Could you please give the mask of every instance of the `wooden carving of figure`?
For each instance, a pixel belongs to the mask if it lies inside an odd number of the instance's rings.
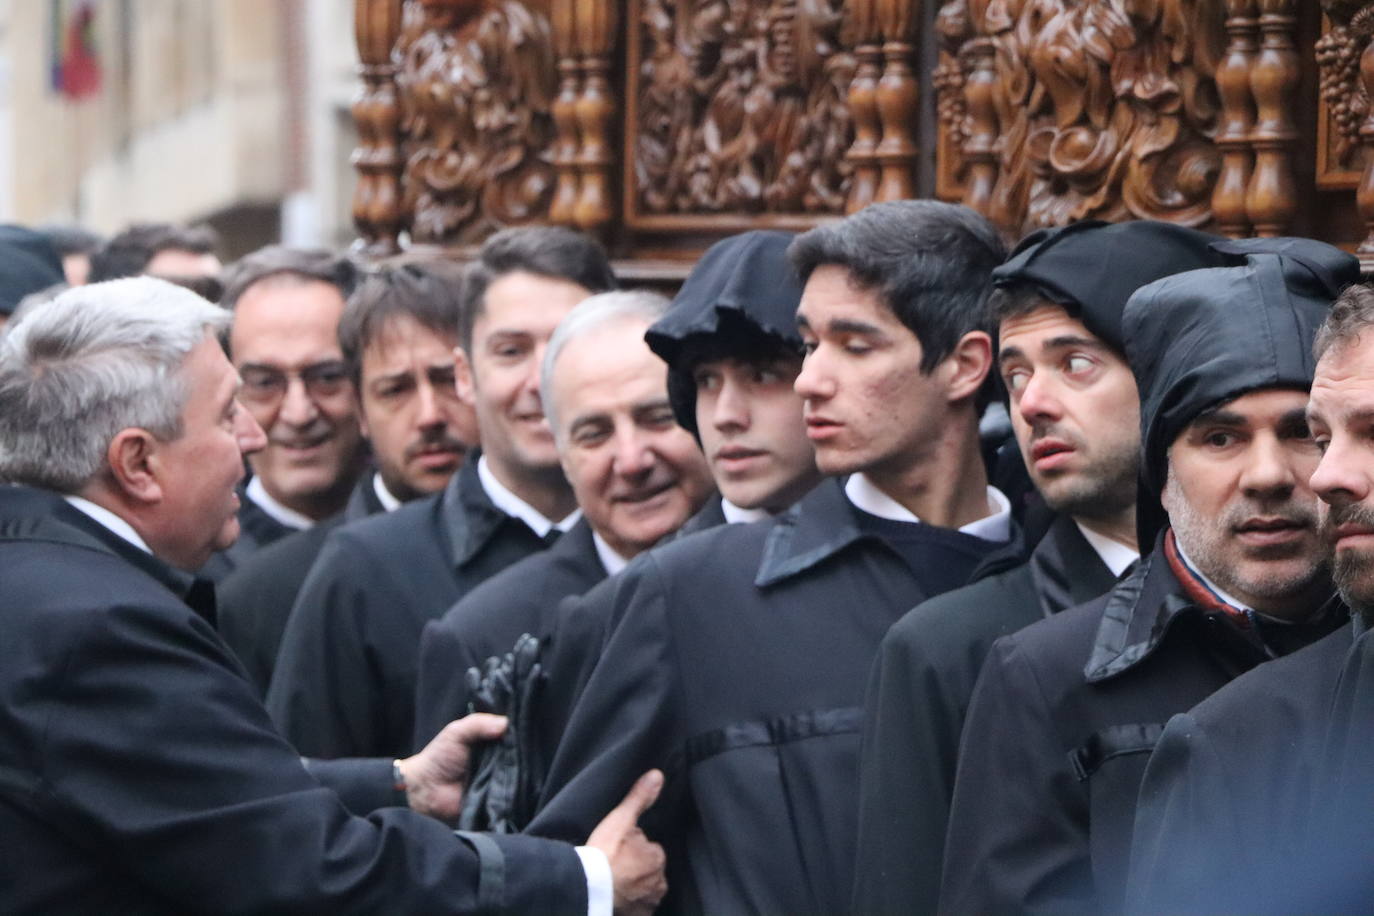
[[[427,243],[472,243],[502,227],[532,220],[547,211],[555,181],[547,153],[554,136],[550,112],[557,81],[549,24],[543,16],[512,0],[407,0],[398,84],[402,97],[408,153],[403,182],[413,241]]]

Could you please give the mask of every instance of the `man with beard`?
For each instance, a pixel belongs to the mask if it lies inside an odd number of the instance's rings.
[[[420,650],[415,746],[423,746],[447,723],[468,713],[467,669],[511,648],[523,633],[542,634],[560,598],[580,594],[622,569],[632,558],[674,532],[701,507],[713,488],[707,466],[690,435],[674,420],[662,364],[643,341],[645,330],[663,315],[668,302],[656,293],[613,292],[591,297],[577,306],[558,326],[543,359],[541,392],[562,465],[582,513],[582,519],[549,550],[525,559],[477,587],[424,630]]]
[[[1108,595],[1040,622],[993,644],[970,703],[953,795],[939,907],[949,913],[1113,913],[1122,907],[1137,791],[1151,751],[1169,716],[1186,710],[1244,671],[1317,640],[1344,622],[1324,607],[1331,591],[1316,523],[1316,499],[1306,484],[1320,457],[1306,425],[1305,410],[1312,373],[1311,340],[1339,287],[1358,276],[1355,259],[1322,243],[1279,239],[1262,243],[1270,252],[1249,254],[1244,266],[1193,271],[1162,279],[1134,293],[1123,315],[1123,339],[1141,398],[1142,481],[1137,520],[1153,551]],[[1156,535],[1151,522],[1162,505],[1169,524]]]
[[[796,238],[788,252],[804,288],[795,319],[807,352],[794,385],[821,472],[848,478],[824,481],[773,520],[717,527],[651,550],[615,578],[605,646],[567,723],[530,833],[575,837],[603,798],[618,793],[648,760],[674,769],[648,833],[670,843],[672,905],[693,912],[842,913],[850,895],[863,682],[883,634],[916,601],[964,584],[978,563],[1012,537],[1009,500],[988,485],[978,437],[978,417],[992,358],[985,311],[991,271],[1003,259],[1000,241],[987,220],[967,209],[927,200],[878,204]]]
[[[544,351],[556,326],[579,301],[616,284],[603,248],[589,236],[564,228],[528,227],[497,232],[484,243],[467,274],[455,374],[459,397],[476,411],[482,444],[440,492],[331,532],[301,589],[289,620],[267,699],[268,710],[303,754],[320,757],[397,756],[409,750],[414,729],[416,670],[421,630],[488,577],[548,546],[579,520],[574,496],[564,476],[539,397],[539,371]]]
[[[1054,515],[1048,525],[1027,522],[1027,537],[1044,534],[1027,561],[1021,548],[985,564],[976,583],[925,602],[903,618],[887,633],[871,676],[866,710],[854,911],[864,913],[934,912],[937,902],[943,849],[963,720],[978,672],[993,642],[1040,619],[1103,594],[1136,558],[1135,500],[1140,448],[1139,401],[1134,378],[1123,354],[1122,311],[1134,290],[1165,275],[1221,264],[1224,256],[1211,247],[1219,238],[1165,222],[1133,221],[1119,224],[1087,222],[1031,234],[993,275],[995,288],[989,308],[999,323],[999,370],[1009,396],[1011,423],[1032,481]]]
[[[1128,911],[1138,913],[1343,913],[1368,911],[1374,898],[1369,859],[1374,840],[1370,827],[1371,793],[1369,763],[1374,753],[1374,576],[1374,454],[1369,437],[1374,410],[1374,288],[1352,285],[1341,294],[1316,339],[1317,364],[1307,412],[1313,435],[1323,454],[1310,485],[1324,503],[1323,532],[1334,551],[1333,579],[1352,616],[1351,622],[1309,648],[1254,670],[1168,723],[1144,777],[1131,858]]]
[[[219,630],[264,694],[268,688],[288,616],[302,584],[328,533],[336,526],[395,509],[403,503],[441,490],[477,443],[477,427],[472,408],[457,397],[452,350],[457,345],[463,293],[462,268],[449,262],[384,267],[366,276],[349,300],[338,327],[339,348],[358,398],[361,429],[369,444],[376,469],[363,474],[343,511],[303,531],[292,534],[250,556],[218,586]]]

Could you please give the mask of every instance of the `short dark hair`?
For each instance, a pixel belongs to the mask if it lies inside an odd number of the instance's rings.
[[[871,205],[836,223],[817,227],[796,238],[787,252],[804,286],[813,270],[822,265],[842,266],[861,288],[877,291],[885,305],[916,335],[923,349],[920,371],[928,373],[947,357],[965,334],[975,330],[992,331],[986,303],[991,289],[991,271],[1004,260],[1006,251],[997,231],[988,220],[967,207],[929,200],[883,202]]]
[[[1042,290],[1034,283],[1013,281],[996,287],[990,292],[987,306],[990,320],[994,330],[1004,321],[1025,316],[1041,308],[1049,306],[1062,308],[1070,314],[1076,316],[1076,310],[1062,303],[1047,298]]]
[[[618,285],[605,250],[600,243],[589,235],[563,227],[534,226],[507,229],[493,235],[483,244],[467,276],[460,328],[460,342],[465,350],[471,351],[473,329],[476,319],[484,312],[486,291],[494,281],[510,273],[525,272],[544,277],[566,280],[581,285],[592,294],[614,290]]]
[[[85,228],[72,225],[47,225],[39,228],[39,232],[46,237],[60,256],[84,254],[90,255],[97,251],[106,242],[101,236]]]
[[[435,260],[382,267],[365,275],[348,301],[338,329],[338,337],[344,360],[357,387],[361,388],[361,364],[363,352],[394,320],[406,318],[439,335],[456,340],[461,319],[466,268],[456,262]]]
[[[92,283],[108,280],[141,275],[156,255],[166,250],[181,250],[199,254],[214,254],[218,245],[218,235],[207,225],[184,226],[168,223],[139,223],[130,226],[114,236],[92,255],[88,281]]]
[[[748,319],[737,318],[729,319],[722,315],[722,323],[729,322],[728,332],[691,334],[683,339],[670,368],[674,371],[691,375],[700,364],[722,361],[732,361],[758,367],[782,359],[801,359],[804,355],[802,349],[783,338],[765,331]]]
[[[335,286],[345,300],[351,296],[357,286],[359,271],[355,263],[345,256],[322,249],[303,249],[271,244],[245,256],[227,268],[223,275],[224,291],[219,304],[231,310],[243,294],[253,285],[269,277],[280,275],[295,277],[302,282],[319,281]]]
[[[1330,350],[1358,343],[1364,331],[1374,326],[1374,285],[1359,283],[1346,287],[1335,300],[1328,315],[1316,332],[1313,345],[1314,356],[1318,361]]]

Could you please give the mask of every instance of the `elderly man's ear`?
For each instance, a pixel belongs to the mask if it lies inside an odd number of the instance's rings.
[[[112,439],[107,449],[107,461],[112,484],[129,500],[146,503],[156,503],[164,497],[161,479],[163,468],[157,440],[149,431],[139,428],[129,428],[121,431]]]

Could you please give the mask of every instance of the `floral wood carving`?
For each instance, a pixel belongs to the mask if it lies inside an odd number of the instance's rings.
[[[1329,164],[1339,168],[1358,170],[1362,166],[1361,154],[1360,127],[1370,112],[1370,99],[1361,81],[1360,67],[1362,55],[1374,37],[1374,4],[1357,0],[1324,0],[1322,6],[1332,26],[1316,43],[1315,53],[1320,75],[1320,93],[1330,119],[1331,130],[1328,134]]]
[[[1213,141],[1221,112],[1214,76],[1226,46],[1225,11],[1221,0],[949,0],[936,17],[941,59],[936,75],[942,155],[962,149],[957,169],[942,161],[936,171],[943,192],[955,189],[1013,235],[1084,218],[1157,218],[1198,226],[1211,220],[1211,197],[1222,159]]]
[[[500,228],[547,216],[555,187],[552,108],[559,87],[549,21],[540,13],[512,0],[407,0],[403,11],[402,32],[395,53],[398,59],[397,83],[407,155],[403,176],[404,205],[412,241],[424,243],[473,243]]]
[[[744,213],[842,213],[853,167],[845,155],[854,137],[847,97],[856,62],[841,42],[842,0],[637,0],[631,4],[633,28],[638,28],[639,66],[631,87],[637,107],[632,152],[634,209],[646,215]]]

